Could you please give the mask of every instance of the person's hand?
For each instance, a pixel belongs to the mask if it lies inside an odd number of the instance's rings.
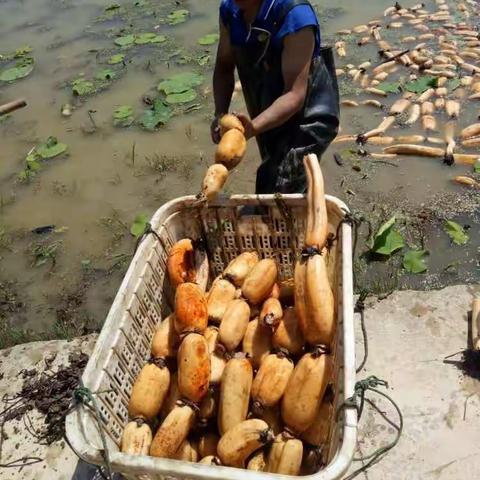
[[[247,140],[251,138],[256,136],[257,134],[255,127],[252,121],[249,116],[241,113],[235,113],[235,114],[242,123],[245,129],[245,136]]]
[[[213,143],[218,144],[220,141],[221,137],[220,132],[220,128],[218,123],[219,121],[219,117],[215,116],[210,126],[211,136]]]

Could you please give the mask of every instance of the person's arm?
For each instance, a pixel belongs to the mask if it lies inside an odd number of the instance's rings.
[[[228,113],[234,89],[234,74],[235,66],[231,46],[229,32],[220,19],[220,35],[213,77],[213,92],[215,108],[215,117],[211,127],[212,139],[217,144],[220,139],[218,125],[218,120],[223,114]]]
[[[282,56],[282,68],[284,83],[284,93],[267,109],[251,121],[246,115],[239,115],[246,128],[246,133],[248,138],[255,136],[282,125],[303,108],[306,97],[311,61],[315,45],[315,37],[313,28],[307,27],[284,37],[284,46]]]

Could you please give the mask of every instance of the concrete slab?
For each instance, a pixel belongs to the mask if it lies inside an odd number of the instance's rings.
[[[480,287],[456,286],[437,291],[425,292],[407,291],[395,293],[383,301],[371,303],[365,313],[365,318],[369,340],[369,355],[365,370],[358,374],[358,380],[373,374],[389,382],[390,387],[386,392],[396,401],[404,415],[404,432],[397,447],[386,455],[382,461],[357,477],[369,479],[415,480],[419,479],[452,480],[480,478],[480,381],[466,376],[454,365],[444,363],[444,358],[466,348],[468,332],[467,313],[470,309],[473,296],[480,293]],[[366,454],[387,443],[395,437],[395,430],[371,407],[367,405],[360,423],[359,440],[357,455]],[[369,394],[382,411],[386,411],[391,419],[396,422],[398,418],[392,408],[373,394]],[[361,360],[363,349],[360,328],[357,332],[357,359]],[[353,463],[351,471],[359,467],[361,463]],[[450,360],[460,360],[462,355],[457,355]]]
[[[0,468],[0,480],[70,480],[77,466],[77,457],[62,440],[49,446],[39,445],[29,431],[23,420],[12,420],[5,423],[3,427],[3,440],[1,450],[0,463],[5,464],[24,457],[38,457],[44,460],[34,465],[21,468]],[[13,396],[21,390],[23,379],[19,372],[25,369],[29,370],[34,368],[42,372],[47,368],[45,361],[55,356],[50,368],[54,371],[60,365],[68,363],[68,355],[73,352],[83,352],[90,355],[96,340],[96,334],[69,341],[36,342],[17,346],[0,352],[0,398],[4,399],[4,395]],[[34,429],[40,429],[45,419],[37,411],[33,410],[27,414]],[[0,405],[0,411],[4,411],[5,406],[3,401]]]

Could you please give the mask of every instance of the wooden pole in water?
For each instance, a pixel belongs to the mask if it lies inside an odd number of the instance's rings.
[[[23,99],[18,99],[0,106],[0,116],[10,113],[18,109],[25,107],[28,103]]]
[[[472,306],[472,329],[473,349],[479,351],[480,351],[480,297],[478,297],[473,299]]]

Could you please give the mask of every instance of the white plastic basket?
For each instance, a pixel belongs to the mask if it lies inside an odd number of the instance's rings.
[[[158,236],[151,234],[144,239],[134,257],[117,294],[82,378],[84,385],[94,392],[103,418],[112,469],[130,479],[154,480],[167,478],[190,479],[243,480],[247,476],[253,480],[286,479],[290,477],[225,467],[211,466],[144,456],[132,456],[121,453],[118,446],[124,427],[128,421],[127,407],[129,396],[134,379],[150,355],[150,343],[157,325],[171,310],[173,295],[166,274],[166,258],[170,246],[181,237],[206,238],[211,270],[211,279],[221,272],[229,261],[242,251],[255,249],[263,257],[276,257],[281,277],[288,278],[292,276],[296,255],[302,247],[305,228],[306,202],[304,195],[237,195],[229,198],[222,198],[207,207],[201,206],[193,196],[176,199],[162,206],[151,219],[151,226]],[[351,226],[341,221],[348,209],[344,203],[334,197],[326,196],[330,233],[339,233],[339,240],[333,244],[327,259],[330,281],[336,295],[338,318],[337,338],[335,352],[335,402],[337,406],[353,394],[355,379]],[[318,480],[340,479],[351,462],[356,442],[357,417],[354,409],[344,409],[332,427],[327,453],[328,465],[316,474],[306,478]],[[96,421],[91,411],[83,406],[67,416],[66,425],[67,437],[73,447],[86,462],[103,465],[102,445]],[[256,207],[262,207],[261,214],[248,215],[243,207]]]

